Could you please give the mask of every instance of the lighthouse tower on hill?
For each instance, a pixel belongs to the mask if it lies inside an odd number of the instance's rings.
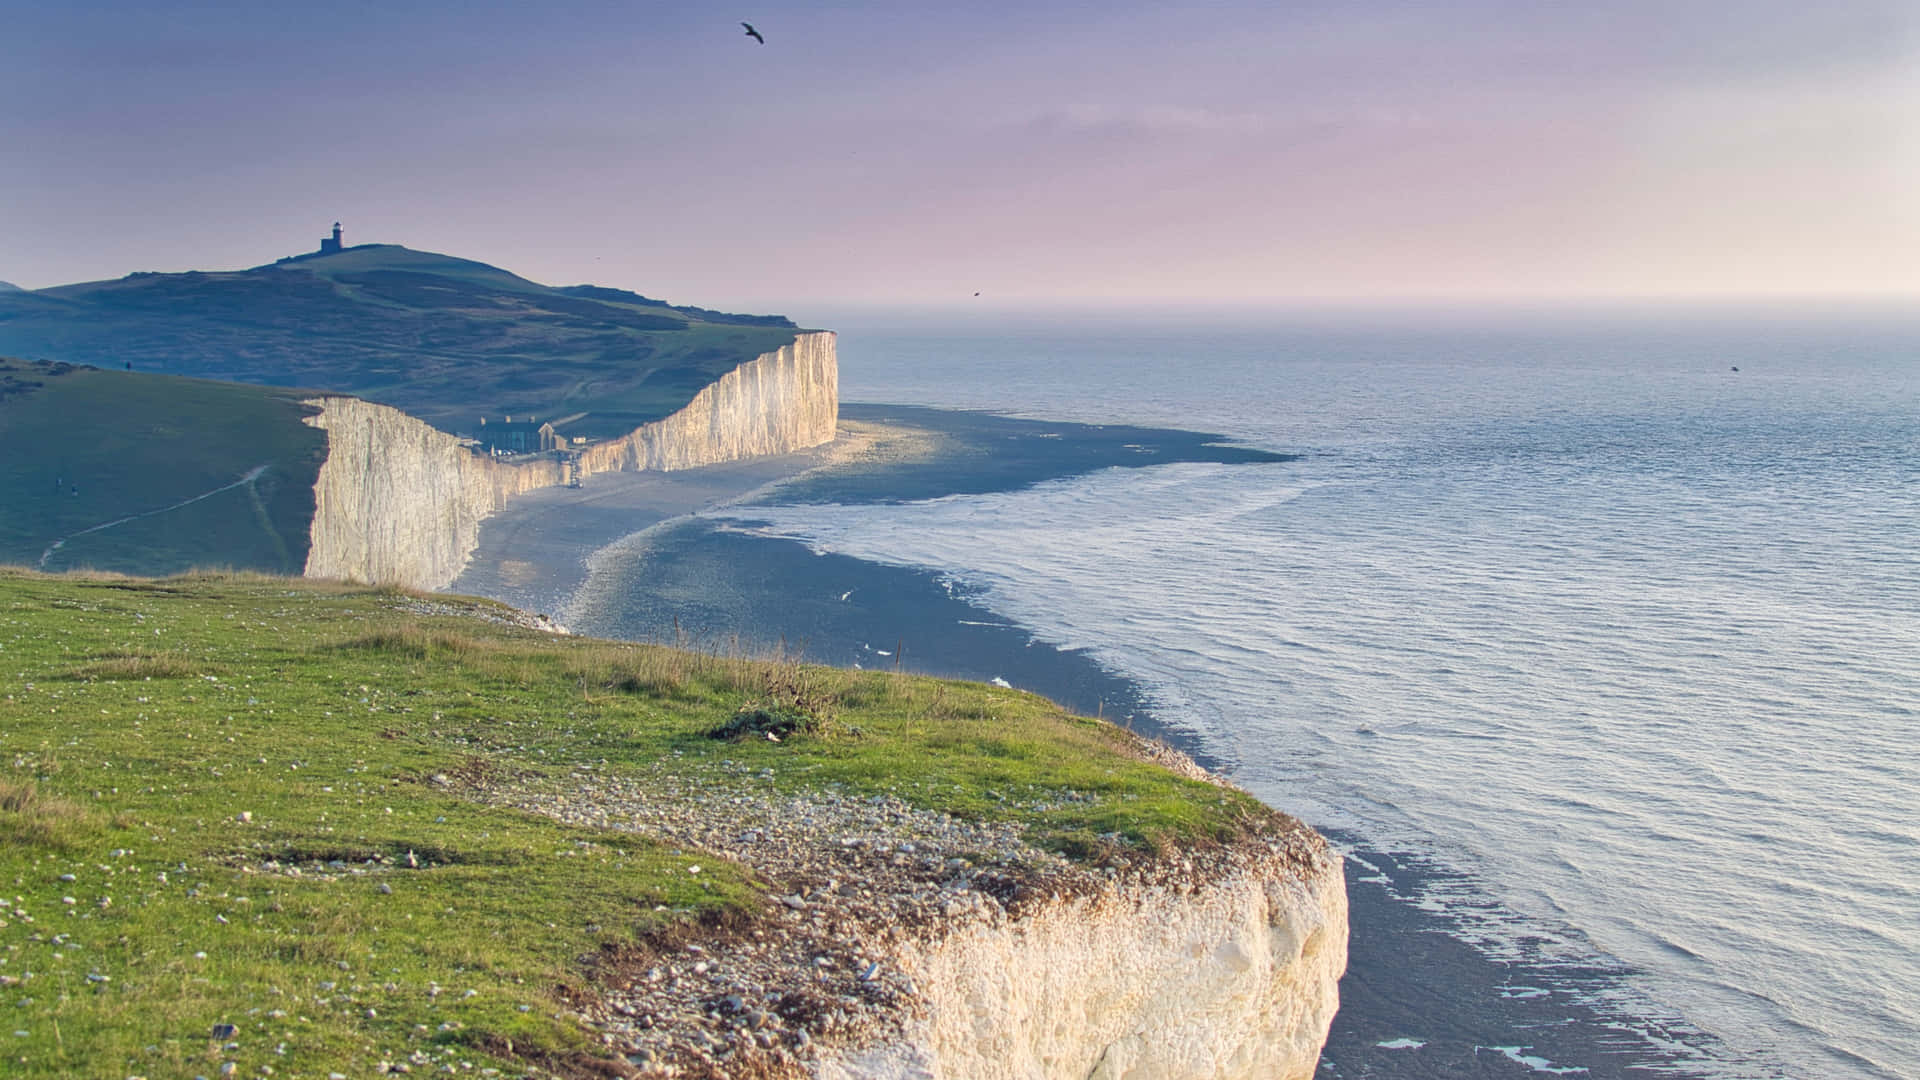
[[[343,249],[343,232],[341,223],[337,222],[333,225],[331,238],[323,238],[320,242],[319,254],[323,255],[340,253]]]

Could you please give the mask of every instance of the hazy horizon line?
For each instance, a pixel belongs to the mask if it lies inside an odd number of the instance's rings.
[[[796,314],[815,310],[896,316],[1125,314],[1192,316],[1391,312],[1411,314],[1480,313],[1591,314],[1672,311],[1770,314],[1786,307],[1804,315],[1808,309],[1828,308],[1840,313],[1920,313],[1920,288],[1910,290],[1812,292],[1803,290],[1633,292],[1481,293],[1408,292],[1293,294],[1281,296],[1180,297],[1163,294],[1090,296],[1082,294],[984,296],[962,294],[950,300],[918,296],[893,298],[808,296],[674,299],[669,302],[728,310],[786,314],[804,325],[811,321]],[[116,281],[138,274],[238,273],[274,265],[276,258],[246,266],[208,269],[134,270],[115,276],[31,285],[0,275],[0,283],[31,293],[86,284]],[[657,282],[641,288],[608,279],[553,283],[525,279],[550,288],[584,284],[632,290],[649,296],[661,291]],[[522,277],[510,268],[490,263],[503,271]]]

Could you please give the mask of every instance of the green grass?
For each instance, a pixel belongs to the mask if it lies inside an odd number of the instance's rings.
[[[326,433],[302,424],[302,400],[318,392],[349,393],[396,407],[449,432],[477,432],[482,416],[564,418],[567,437],[614,438],[676,411],[729,370],[796,340],[794,327],[694,308],[677,308],[615,290],[548,288],[484,264],[390,245],[368,245],[337,255],[227,273],[142,274],[36,292],[0,292],[0,351],[34,359],[0,361],[0,560],[56,571],[83,568],[162,575],[208,564],[292,574],[303,571]]]
[[[17,391],[0,396],[0,441],[12,449],[0,459],[0,562],[36,565],[50,544],[68,538],[45,564],[52,571],[78,567],[169,574],[207,563],[293,574],[304,568],[314,507],[313,487],[325,450],[325,432],[305,425],[298,392],[110,370],[0,360],[0,380],[12,379]],[[258,465],[266,468],[251,482],[184,505],[176,505],[238,481]],[[137,514],[133,520],[88,533],[82,531]]]
[[[742,363],[794,341],[793,325],[752,325],[721,313],[624,298],[617,290],[556,290],[479,262],[389,245],[365,245],[334,255],[232,272],[140,275],[26,293],[0,293],[0,354],[222,380],[349,393],[396,407],[450,432],[473,432],[481,416],[532,415],[547,419],[585,412],[567,433],[597,438],[618,435],[684,407],[700,389]]]
[[[665,648],[545,636],[471,619],[407,614],[407,595],[245,575],[152,579],[49,577],[0,569],[0,924],[0,1072],[12,1077],[214,1075],[221,1061],[236,1061],[239,1075],[361,1075],[414,1054],[508,1072],[594,1050],[566,1003],[592,976],[582,958],[626,946],[672,923],[754,911],[767,885],[720,858],[481,805],[461,795],[463,777],[490,776],[564,786],[582,765],[601,775],[653,775],[660,766],[722,784],[769,767],[779,788],[882,794],[971,818],[1019,821],[1032,841],[1088,857],[1119,843],[1159,848],[1228,839],[1268,816],[1250,797],[1179,778],[1122,751],[1128,735],[1015,691],[913,677],[701,656]],[[748,706],[807,709],[822,718],[821,735],[726,743],[705,735]],[[239,1028],[231,1050],[209,1039],[223,1022]]]

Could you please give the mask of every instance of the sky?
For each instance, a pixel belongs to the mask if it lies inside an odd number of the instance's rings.
[[[31,288],[147,270],[236,269],[311,249],[337,219],[350,243],[389,242],[483,260],[549,284],[601,283],[702,306],[795,313],[854,305],[1011,305],[1258,305],[1779,297],[1920,299],[1920,5],[1910,0],[1501,0],[1027,3],[828,3],[468,2],[0,3],[0,279]]]

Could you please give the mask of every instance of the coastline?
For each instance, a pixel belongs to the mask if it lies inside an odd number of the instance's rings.
[[[872,437],[856,430],[824,446],[796,453],[674,471],[612,471],[595,474],[578,488],[560,486],[536,489],[511,498],[505,507],[482,522],[478,546],[465,567],[445,591],[490,597],[529,611],[562,617],[569,600],[586,582],[589,560],[600,551],[640,531],[704,510],[711,510],[745,500],[806,471],[862,452]]]
[[[503,554],[538,549],[528,564],[566,554],[570,566],[544,565],[548,590],[572,587],[561,616],[585,633],[763,654],[776,651],[835,666],[885,667],[1013,685],[1168,741],[1210,768],[1232,773],[1232,763],[1210,758],[1174,717],[1159,715],[1140,687],[1077,650],[1055,648],[969,600],[964,590],[934,571],[883,565],[812,551],[796,541],[756,533],[750,521],[718,521],[696,515],[728,504],[745,520],[756,502],[874,503],[1006,490],[1103,468],[1191,460],[1263,460],[1198,433],[1035,422],[912,407],[847,406],[856,445],[838,442],[809,461],[777,459],[710,479],[690,475],[623,493],[572,492],[578,498],[509,507],[493,545],[483,527],[481,552],[453,589],[474,592],[490,572],[505,586]],[[1423,902],[1433,889],[1459,876],[1408,853],[1371,850],[1362,836],[1330,833],[1347,858],[1352,957],[1318,1075],[1343,1078],[1729,1076],[1706,1068],[1713,1039],[1676,1022],[1653,1020],[1612,1006],[1633,973],[1603,958],[1499,957],[1476,946],[1457,916]],[[631,510],[636,527],[587,554],[583,547]],[[546,520],[576,505],[586,512],[570,527]]]

